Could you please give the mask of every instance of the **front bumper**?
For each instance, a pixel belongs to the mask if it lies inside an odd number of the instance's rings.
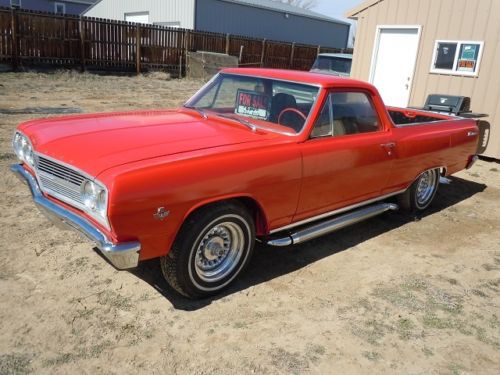
[[[141,244],[137,241],[114,244],[111,240],[90,222],[84,218],[57,204],[46,198],[42,193],[36,179],[19,164],[11,165],[11,170],[21,181],[29,186],[35,203],[42,213],[46,216],[59,227],[63,229],[72,229],[81,233],[95,243],[100,251],[107,260],[118,269],[128,269],[137,267],[139,260],[139,252],[141,248]]]

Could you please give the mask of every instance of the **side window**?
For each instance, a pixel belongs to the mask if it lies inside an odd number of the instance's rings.
[[[345,135],[372,132],[380,131],[380,124],[378,116],[370,98],[366,93],[358,92],[335,92],[331,94],[333,125],[333,136]]]
[[[379,119],[375,109],[368,95],[361,92],[334,92],[329,94],[327,101],[326,101],[320,114],[315,123],[313,130],[311,134],[311,138],[331,136],[338,136],[379,131],[380,127]]]
[[[331,111],[331,94],[330,94],[324,104],[319,116],[316,120],[311,134],[311,138],[316,138],[329,136],[333,136],[332,118]]]

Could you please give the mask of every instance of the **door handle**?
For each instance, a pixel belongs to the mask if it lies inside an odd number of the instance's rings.
[[[395,148],[396,144],[395,142],[388,142],[390,143],[385,143],[381,144],[381,147],[389,149],[391,149]]]
[[[388,155],[391,156],[395,147],[396,147],[396,143],[394,142],[387,142],[389,143],[385,143],[381,144],[381,147],[385,149]]]

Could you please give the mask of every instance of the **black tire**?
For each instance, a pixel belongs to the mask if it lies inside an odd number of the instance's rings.
[[[182,226],[169,253],[161,259],[161,268],[166,281],[179,293],[190,298],[201,298],[216,294],[229,285],[244,269],[248,264],[253,252],[255,241],[255,226],[252,217],[244,205],[234,201],[228,201],[210,205],[200,209],[190,216]]]
[[[404,209],[411,212],[417,212],[424,211],[432,202],[436,194],[439,185],[440,171],[439,169],[434,169],[422,173],[405,192],[398,197],[398,204]]]

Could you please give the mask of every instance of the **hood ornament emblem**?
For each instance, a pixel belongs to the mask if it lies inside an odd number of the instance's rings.
[[[158,208],[155,214],[153,214],[153,217],[157,220],[162,221],[169,216],[170,212],[163,207],[159,207],[161,208]]]

